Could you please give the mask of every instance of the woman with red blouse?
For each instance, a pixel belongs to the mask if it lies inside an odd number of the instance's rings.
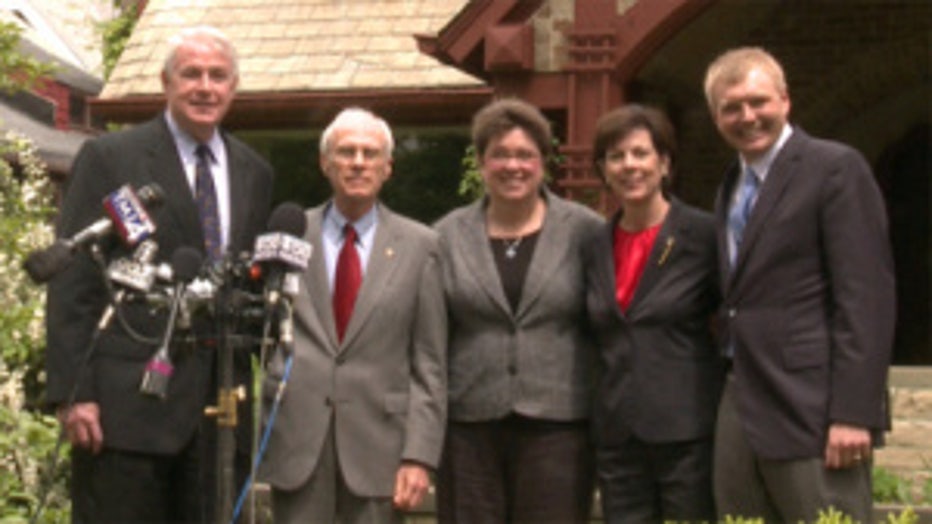
[[[593,155],[596,168],[622,207],[586,251],[587,306],[598,347],[600,371],[593,415],[599,488],[606,522],[715,521],[715,513],[711,487],[712,431],[722,380],[722,367],[710,330],[710,319],[718,304],[715,227],[712,215],[671,198],[665,191],[672,173],[676,146],[672,125],[660,110],[632,104],[606,113],[597,124]]]

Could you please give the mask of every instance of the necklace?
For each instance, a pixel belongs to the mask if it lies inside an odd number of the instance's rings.
[[[505,254],[506,258],[511,259],[515,258],[517,254],[517,251],[522,241],[523,237],[520,236],[513,240],[502,239],[503,244],[505,247]]]

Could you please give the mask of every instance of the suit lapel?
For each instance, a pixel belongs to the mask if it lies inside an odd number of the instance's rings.
[[[314,256],[312,256],[304,275],[306,289],[310,298],[310,310],[305,312],[308,318],[304,321],[326,334],[326,338],[330,341],[329,349],[338,347],[331,302],[331,293],[329,281],[327,274],[322,237],[322,227],[325,205],[307,211],[307,222],[305,240],[312,244]],[[300,309],[297,313],[301,313]]]
[[[458,232],[450,238],[462,239],[452,246],[455,251],[454,257],[462,262],[469,270],[469,274],[478,281],[479,286],[496,306],[510,317],[513,313],[504,292],[486,232],[486,227],[484,214],[485,200],[483,199],[473,204],[467,214],[456,224]]]
[[[225,134],[223,138],[227,153],[228,165],[230,207],[230,226],[228,251],[234,253],[238,250],[244,248],[243,236],[245,232],[245,225],[251,213],[249,180],[243,169],[247,163],[243,156],[243,151],[232,143]],[[239,212],[232,212],[232,210],[239,210]]]
[[[651,291],[666,271],[668,261],[677,249],[676,243],[683,240],[676,238],[682,234],[681,229],[686,226],[680,222],[680,203],[672,198],[668,213],[656,237],[643,272],[639,280],[633,297],[628,309],[628,317],[636,314],[640,304],[648,299]]]
[[[619,317],[625,316],[617,302],[615,295],[616,285],[614,258],[614,233],[620,213],[614,215],[602,228],[602,232],[596,237],[593,255],[588,261],[592,266],[590,270],[593,280],[589,285],[596,289],[599,300],[606,304],[606,309],[613,309]]]
[[[736,256],[735,264],[729,284],[733,284],[735,280],[746,264],[747,259],[759,237],[764,226],[787,190],[796,171],[792,167],[796,159],[800,142],[803,138],[803,133],[797,129],[777,155],[758,194],[758,198],[751,213],[744,231],[744,238]]]
[[[722,185],[717,194],[715,208],[717,241],[720,281],[725,283],[725,288],[730,288],[733,275],[731,268],[728,247],[728,209],[738,176],[738,167],[736,163],[727,170]]]
[[[521,317],[528,311],[552,279],[552,275],[557,271],[565,261],[563,255],[567,252],[567,243],[573,243],[576,239],[571,238],[570,226],[567,222],[569,217],[568,213],[562,202],[545,193],[544,197],[547,202],[547,209],[542,227],[531,260],[523,286],[516,316]]]
[[[150,179],[158,184],[164,190],[166,197],[162,207],[162,212],[170,214],[179,226],[174,234],[181,235],[183,245],[203,246],[204,242],[196,205],[175,144],[164,118],[160,117],[152,123],[154,132],[159,138],[153,141],[148,151],[149,158],[140,164],[148,171]]]
[[[362,283],[341,347],[341,351],[352,343],[359,334],[370,317],[376,305],[382,303],[381,298],[382,293],[388,288],[395,272],[399,269],[399,256],[406,247],[403,237],[399,233],[393,213],[380,203],[378,209],[378,222],[373,245]]]

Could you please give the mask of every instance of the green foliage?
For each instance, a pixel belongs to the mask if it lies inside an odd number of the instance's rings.
[[[52,194],[46,167],[39,157],[36,147],[29,139],[12,132],[6,132],[0,139],[0,301],[4,306],[0,311],[0,523],[25,522],[41,503],[37,497],[47,492],[42,522],[68,522],[70,509],[66,489],[65,468],[60,468],[55,474],[47,469],[55,464],[52,458],[58,437],[57,421],[35,410],[42,382],[44,331],[44,292],[26,277],[21,268],[24,255],[51,242]],[[20,53],[18,47],[20,32],[16,25],[0,23],[0,90],[11,92],[31,87],[41,77],[51,72],[52,68]]]
[[[42,355],[41,351],[44,341],[44,291],[30,281],[20,267],[27,253],[50,244],[53,236],[50,221],[52,211],[52,194],[46,167],[39,157],[37,150],[31,141],[13,132],[7,132],[0,140],[0,301],[4,306],[0,311],[0,356],[10,370],[22,370],[29,385],[26,406],[30,407],[36,403],[38,386],[41,381]]]
[[[876,502],[887,503],[908,503],[912,502],[912,483],[907,479],[897,475],[882,467],[874,467],[872,473],[873,497]]]
[[[37,80],[53,72],[53,67],[42,63],[31,57],[21,54],[18,50],[21,33],[20,28],[13,23],[0,21],[0,90],[9,93],[33,86]]]
[[[856,524],[854,520],[849,516],[831,507],[825,510],[821,510],[818,517],[813,524]],[[887,515],[885,522],[888,524],[918,524],[919,518],[915,511],[911,508],[907,507],[898,514],[892,512]],[[727,516],[720,521],[724,524],[764,524],[763,518],[751,518]]]
[[[99,30],[101,34],[102,42],[103,66],[105,79],[109,77],[124,49],[127,41],[132,33],[138,18],[137,6],[133,4],[127,8],[123,8],[118,16],[109,21],[99,24]]]
[[[17,374],[0,369],[0,384],[3,390],[0,394],[0,454],[0,523],[26,522],[39,505],[39,496],[45,494],[41,523],[65,523],[69,521],[70,505],[67,490],[67,468],[59,468],[54,471],[48,470],[57,462],[54,458],[58,432],[58,424],[53,417],[22,409],[15,405],[21,397],[21,392],[16,391]]]
[[[484,186],[480,172],[478,157],[475,146],[471,143],[466,149],[461,161],[461,165],[463,172],[458,189],[458,194],[471,200],[476,200],[480,198],[484,195]]]
[[[34,145],[29,139],[8,131],[0,140],[0,300],[5,305],[0,312],[0,515],[3,523],[23,522],[39,503],[38,496],[46,491],[45,480],[50,480],[42,522],[67,522],[69,509],[63,467],[54,475],[47,469],[53,465],[51,458],[58,437],[57,424],[54,418],[40,414],[35,410],[42,381],[42,350],[44,342],[44,295],[43,290],[28,280],[21,268],[26,253],[49,244],[53,236],[50,224],[51,204],[51,190],[46,167],[39,158]]]

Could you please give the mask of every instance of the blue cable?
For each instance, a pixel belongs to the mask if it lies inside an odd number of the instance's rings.
[[[278,410],[285,391],[292,367],[294,358],[293,353],[288,356],[285,364],[285,368],[269,414],[269,418],[253,463],[253,471],[256,471],[261,462],[262,458],[265,453]],[[252,482],[252,475],[249,476],[241,490],[234,508],[231,524],[235,524],[244,503]]]

